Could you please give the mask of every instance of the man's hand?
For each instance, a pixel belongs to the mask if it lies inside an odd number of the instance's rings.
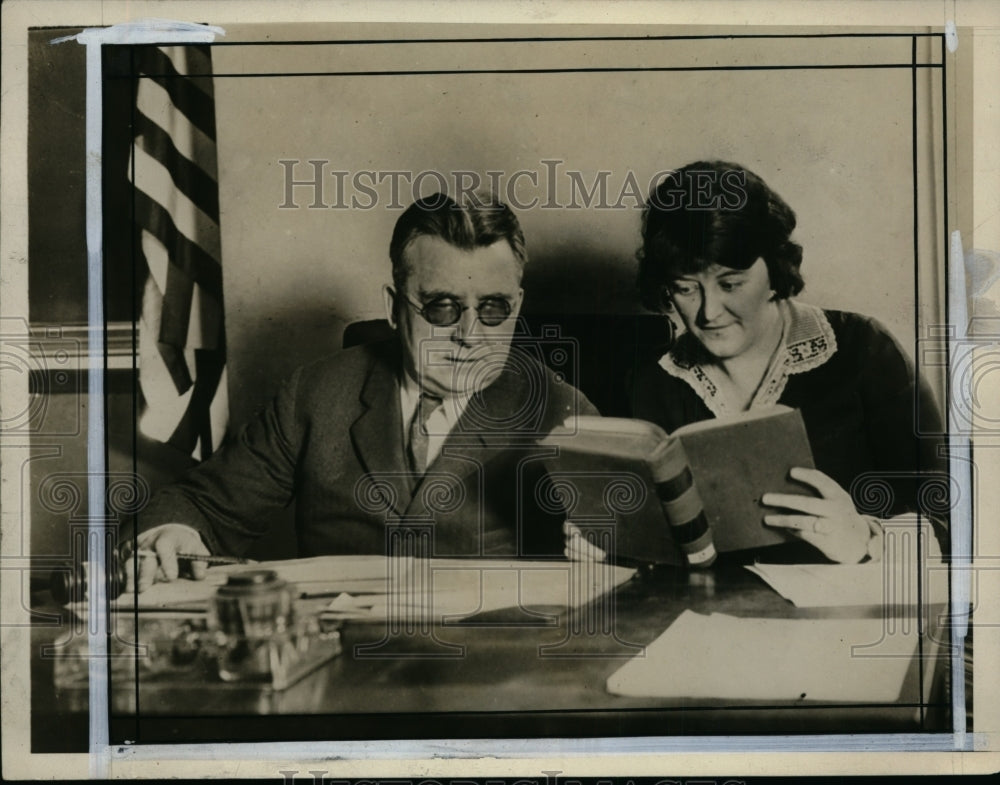
[[[172,523],[158,526],[139,535],[136,539],[138,568],[137,592],[143,592],[155,582],[172,581],[177,579],[180,573],[177,555],[181,553],[207,555],[211,554],[197,530],[184,524]],[[186,561],[187,573],[195,580],[205,579],[207,565],[200,561]],[[133,569],[130,563],[127,568],[127,583],[126,590],[133,591]]]
[[[816,547],[832,561],[853,564],[859,562],[867,553],[868,542],[872,535],[868,523],[856,510],[849,494],[832,479],[818,470],[799,467],[791,469],[790,478],[816,489],[820,497],[789,494],[765,493],[760,500],[765,505],[785,508],[796,514],[769,514],[764,516],[765,525],[785,528]]]

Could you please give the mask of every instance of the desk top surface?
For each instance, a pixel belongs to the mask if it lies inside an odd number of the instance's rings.
[[[865,705],[830,702],[691,700],[615,696],[605,689],[608,677],[655,639],[685,610],[742,617],[792,619],[881,618],[881,607],[798,609],[741,567],[723,564],[703,574],[676,570],[639,575],[615,593],[574,611],[543,608],[498,610],[456,623],[390,635],[385,622],[346,622],[341,629],[343,653],[286,690],[272,693],[239,685],[173,684],[169,688],[131,682],[112,684],[112,739],[231,741],[253,739],[317,739],[576,736],[838,732],[895,732],[937,728],[946,722],[947,709],[930,688],[935,667],[943,671],[941,649],[925,629],[897,702]],[[56,714],[85,710],[86,694],[35,690],[36,710]],[[51,662],[36,657],[37,685],[51,679]],[[54,639],[59,631],[39,626],[32,637],[36,643]]]

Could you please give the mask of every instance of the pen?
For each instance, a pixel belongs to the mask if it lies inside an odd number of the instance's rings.
[[[176,558],[180,560],[198,561],[213,565],[248,564],[247,558],[203,554],[177,553]],[[136,551],[136,555],[144,557],[158,557],[154,551],[143,549]]]

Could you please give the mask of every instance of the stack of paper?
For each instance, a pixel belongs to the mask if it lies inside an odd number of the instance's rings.
[[[883,703],[897,701],[919,639],[915,630],[902,641],[895,640],[891,657],[878,644],[886,637],[882,618],[831,620],[739,618],[721,614],[701,615],[686,610],[663,634],[609,678],[606,686],[611,693],[629,696],[668,698],[780,701],[817,701]]]

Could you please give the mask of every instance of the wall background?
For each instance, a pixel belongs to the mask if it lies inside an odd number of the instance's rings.
[[[324,202],[369,198],[352,188],[340,195],[330,171],[441,172],[450,183],[455,172],[498,173],[503,190],[518,171],[535,174],[537,186],[522,174],[512,195],[520,202],[572,202],[568,171],[578,171],[587,188],[606,171],[608,202],[614,205],[631,175],[637,184],[619,208],[517,208],[532,257],[526,273],[526,310],[544,314],[628,314],[640,311],[633,289],[641,200],[654,173],[701,158],[726,158],[755,170],[794,207],[800,220],[795,237],[804,247],[805,301],[874,315],[889,327],[941,393],[944,374],[925,362],[915,338],[944,320],[941,147],[940,70],[911,69],[912,38],[766,39],[350,44],[214,47],[222,239],[232,427],[239,427],[295,366],[340,348],[343,328],[352,321],[382,317],[381,285],[389,280],[388,244],[393,224],[415,195],[406,181],[394,206],[389,182],[378,187],[378,204],[371,209],[310,209],[311,189],[295,189],[296,209],[285,209],[285,170],[279,160],[296,160],[295,179],[311,178],[310,158],[325,162]],[[34,30],[29,38],[29,294],[32,325],[74,335],[86,313],[83,177],[83,47],[47,43],[76,29]],[[131,358],[134,274],[122,246],[129,233],[127,210],[109,214],[105,229],[108,332],[125,350],[109,383],[109,460],[112,471],[139,472],[155,490],[188,464],[186,459],[145,441],[133,429]],[[234,26],[222,21],[228,42],[538,35],[538,28],[449,26]],[[78,475],[84,464],[83,405],[76,395],[53,394],[50,416],[55,431],[38,434],[34,445],[42,452],[24,492],[40,499],[42,482],[56,474]],[[32,514],[32,552],[67,554],[66,514],[37,504]],[[677,27],[547,28],[546,35],[676,35]],[[914,269],[913,86],[916,90],[918,266]],[[807,64],[906,67],[752,71],[755,66]],[[261,547],[272,556],[292,555],[294,544],[278,536]],[[665,66],[751,69],[713,71],[637,71]],[[918,62],[937,61],[929,41],[918,41]],[[427,75],[384,75],[406,70],[462,71]],[[83,373],[70,376],[69,391],[86,388]],[[427,176],[420,193],[427,195],[440,187]],[[484,73],[512,69],[548,70],[544,73]],[[588,68],[628,68],[617,72],[572,72]],[[685,27],[689,35],[718,32]],[[287,76],[320,71],[326,76]]]
[[[578,170],[589,187],[600,169],[608,171],[609,201],[614,204],[631,171],[645,194],[653,173],[702,158],[730,159],[756,171],[795,208],[800,223],[794,237],[804,246],[805,301],[872,314],[883,321],[912,353],[915,335],[911,69],[887,69],[357,76],[237,76],[216,79],[229,372],[233,419],[239,422],[272,394],[278,381],[298,364],[339,347],[342,328],[351,321],[382,316],[380,286],[389,280],[388,242],[394,222],[413,194],[404,180],[398,206],[393,208],[389,181],[377,188],[380,203],[372,209],[308,209],[315,191],[307,186],[294,189],[296,209],[283,209],[286,174],[280,160],[297,160],[296,180],[312,179],[310,158],[325,161],[324,203],[370,198],[349,187],[340,195],[330,171],[439,171],[454,183],[453,171],[504,172],[503,185],[519,169],[537,173],[538,188],[522,175],[518,199],[545,198],[553,180],[558,203],[570,202],[568,170]],[[787,40],[447,44],[378,46],[218,47],[213,51],[215,73],[246,74],[266,72],[534,68],[616,66],[911,62],[911,39]],[[527,308],[546,313],[630,313],[639,311],[633,289],[640,215],[631,196],[623,209],[519,209],[531,259],[526,276]],[[935,179],[921,179],[921,295],[926,323],[935,323],[942,241],[934,211]],[[939,136],[940,119],[926,109],[939,92],[939,72],[927,69],[918,74],[919,171],[941,167],[932,139]],[[421,192],[427,196],[439,187],[427,176]],[[556,179],[544,160],[561,160]],[[463,28],[448,36],[472,35]]]

